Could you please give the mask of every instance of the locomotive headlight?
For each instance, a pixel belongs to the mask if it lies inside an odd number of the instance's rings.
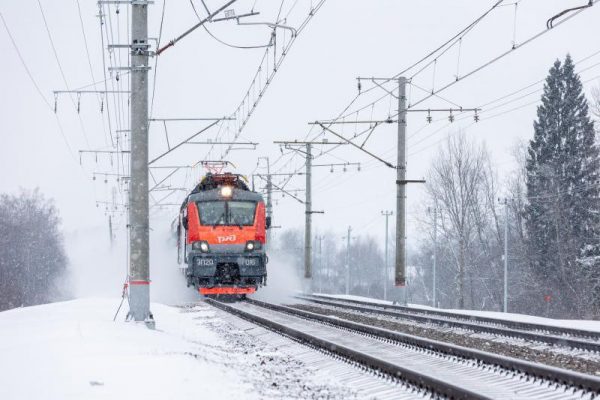
[[[221,189],[220,193],[222,197],[224,197],[228,198],[232,196],[232,187],[228,186],[222,186]]]
[[[195,241],[197,242],[193,242],[192,247],[193,250],[199,250],[204,253],[210,252],[209,251],[209,246],[207,242],[205,241]]]
[[[258,241],[248,241],[245,246],[245,250],[248,251],[252,251],[258,249],[260,249],[261,245],[262,244]]]

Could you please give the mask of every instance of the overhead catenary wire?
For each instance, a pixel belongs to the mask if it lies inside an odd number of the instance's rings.
[[[543,81],[544,80],[540,80],[528,85],[524,88],[520,89],[515,92],[505,95],[498,99],[485,103],[485,105],[493,104],[512,95],[517,94]],[[488,117],[485,119],[487,120],[498,117],[505,114],[530,105],[534,104],[538,102],[538,99],[534,102],[526,104],[507,111],[501,112]],[[507,104],[528,96],[539,91],[539,89],[534,92],[529,93],[516,99],[513,99],[509,102],[504,103],[498,106],[494,107],[490,109],[484,110],[488,112],[494,109],[499,108]],[[423,151],[432,146],[427,146],[427,147],[409,154],[409,158]],[[580,63],[584,61],[589,59],[599,53],[594,51],[594,53],[586,57],[580,61]],[[581,70],[580,73],[590,69],[594,67],[600,63],[598,63]],[[476,124],[474,122],[467,127],[463,129],[463,131],[468,129]],[[595,77],[585,81],[584,83],[599,78]],[[439,132],[450,124],[438,130]],[[435,144],[439,143],[441,140],[435,143]],[[423,128],[419,129],[422,130]]]
[[[470,32],[473,28],[486,18],[489,14],[502,4],[504,0],[498,0],[487,10],[464,28],[450,38],[418,60],[401,71],[388,80],[383,82],[382,84],[392,81],[398,77],[413,69],[434,56],[439,57],[438,51],[444,52],[448,50],[447,46],[452,48],[458,39],[460,39]],[[331,121],[337,121],[356,101],[358,97],[367,93],[375,89],[375,86],[358,93],[355,97],[337,117]],[[389,94],[385,94],[366,106],[364,107],[368,107],[386,98]],[[325,134],[324,130],[321,130],[314,139]],[[338,147],[333,146],[325,152],[327,153],[333,151]]]
[[[439,96],[440,92],[464,79],[473,75],[477,72],[498,61],[515,50],[525,45],[542,36],[542,35],[548,31],[542,31],[529,38],[524,42],[515,47],[515,48],[503,53],[466,74],[461,77],[459,77],[454,81],[437,90],[438,91],[433,90],[424,98],[411,105],[413,107],[434,96]],[[571,15],[567,18],[560,21],[555,27],[561,24],[574,17],[585,10],[584,8]],[[434,134],[442,130],[442,129],[437,130]],[[588,57],[591,57],[598,53],[595,53]],[[335,150],[333,148],[328,150],[329,151]],[[423,141],[419,141],[417,144],[421,143]],[[428,135],[430,138],[433,134]],[[599,0],[594,0],[595,2]]]
[[[2,19],[3,24],[11,42],[16,53],[30,81],[33,85],[36,91],[51,112],[53,113],[54,109],[40,88],[37,82],[34,78],[22,55],[16,42],[10,30],[2,13],[0,13],[0,19]],[[61,123],[57,115],[55,114],[57,125],[59,129],[59,132],[68,151],[68,152],[73,158],[76,163],[78,163],[76,155],[67,138]]]
[[[413,107],[422,103],[433,96],[442,92],[477,73],[504,58],[513,52],[525,46],[548,33],[553,29],[563,24],[588,9],[599,0],[590,0],[590,6],[578,10],[569,16],[560,21],[552,27],[552,29],[545,29],[535,34],[524,41],[512,47],[508,50],[475,68],[467,73],[444,85],[437,90],[432,90],[431,94],[419,100],[412,105]]]
[[[154,103],[156,91],[157,74],[158,68],[158,58],[155,55],[152,87],[152,91],[149,113],[149,118],[152,118],[153,114],[154,107]],[[163,0],[159,30],[158,38],[157,43],[157,48],[160,47],[161,42],[162,38],[163,27],[167,0]]]
[[[545,81],[545,79],[542,79],[510,93],[507,95],[500,96],[499,98],[489,101],[477,108],[483,108],[479,115],[484,117],[483,122],[517,111],[537,103],[539,103],[539,99],[518,106],[511,109],[499,112],[490,116],[485,116],[489,112],[505,106],[540,92],[544,88],[539,88],[490,108],[485,108],[486,106],[494,104],[499,101],[504,100],[510,97]],[[431,133],[417,142],[412,144],[414,146],[423,142],[452,125],[452,123],[448,123]],[[600,62],[579,70],[578,73],[579,74],[600,66]],[[599,54],[600,52],[596,52],[591,55],[584,58],[574,65],[578,65],[588,60],[595,55]],[[594,77],[584,80],[583,83],[588,83],[597,79],[600,76],[594,76]],[[455,121],[456,122],[470,118],[470,116],[465,116],[461,117],[457,117]],[[432,146],[426,146],[426,147],[418,151],[411,153],[410,155],[417,154]],[[409,139],[416,135],[413,133],[409,138]],[[445,119],[444,117],[438,120],[438,122]],[[437,144],[441,141],[436,141],[433,145]]]
[[[51,46],[57,64],[66,89],[70,91],[68,82],[55,46],[45,14],[45,13],[40,0],[37,0],[38,5]],[[81,129],[82,134],[87,145],[89,148],[89,140],[84,126],[81,117],[78,112],[78,117]],[[70,94],[69,96],[75,106],[75,102]]]
[[[215,40],[220,43],[228,47],[239,49],[258,49],[265,48],[271,46],[270,42],[264,45],[242,45],[232,44],[225,41],[221,39],[214,34],[208,28],[206,25],[202,25],[203,29]],[[201,18],[194,5],[193,0],[188,0],[197,18],[201,21]]]
[[[269,55],[271,48],[266,48],[258,68],[252,79],[250,86],[246,92],[238,106],[232,115],[240,116],[235,121],[237,125],[235,133],[231,141],[233,142],[237,141],[239,136],[253,114],[258,104],[264,95],[270,84],[279,70],[283,62],[297,39],[309,22],[323,5],[326,0],[320,0],[311,10],[309,13],[296,29],[296,34],[291,37],[288,42],[282,45],[282,52],[278,59],[275,58],[276,54],[276,48],[274,44],[273,49],[273,67],[267,75],[267,78],[255,97],[255,101],[250,101],[250,93],[254,90],[259,74],[261,74],[263,66],[267,69],[269,68]],[[233,145],[229,145],[221,155],[221,159],[225,159],[231,150]],[[279,8],[277,19],[280,18],[284,2],[283,0]],[[273,39],[276,40],[277,36],[277,28],[273,27]],[[249,107],[245,112],[244,108],[246,105]]]

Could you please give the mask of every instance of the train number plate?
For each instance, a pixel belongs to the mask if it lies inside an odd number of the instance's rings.
[[[214,266],[214,259],[204,258],[199,258],[197,259],[196,260],[196,265],[201,266]]]
[[[257,266],[258,264],[258,259],[254,258],[245,258],[243,261],[243,265],[246,266]]]

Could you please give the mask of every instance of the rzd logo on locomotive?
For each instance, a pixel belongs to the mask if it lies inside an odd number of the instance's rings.
[[[218,236],[217,239],[219,244],[229,242],[233,242],[237,239],[236,235],[229,235],[227,236]]]

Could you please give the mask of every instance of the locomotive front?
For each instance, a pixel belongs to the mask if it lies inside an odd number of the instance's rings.
[[[206,183],[206,179],[187,197],[187,204],[182,211],[182,222],[187,231],[185,256],[188,285],[194,285],[203,295],[242,295],[255,292],[257,288],[265,284],[267,274],[266,269],[267,257],[265,252],[267,221],[265,214],[265,205],[261,195],[251,191],[234,175],[227,174],[226,176],[209,176],[210,181]]]

